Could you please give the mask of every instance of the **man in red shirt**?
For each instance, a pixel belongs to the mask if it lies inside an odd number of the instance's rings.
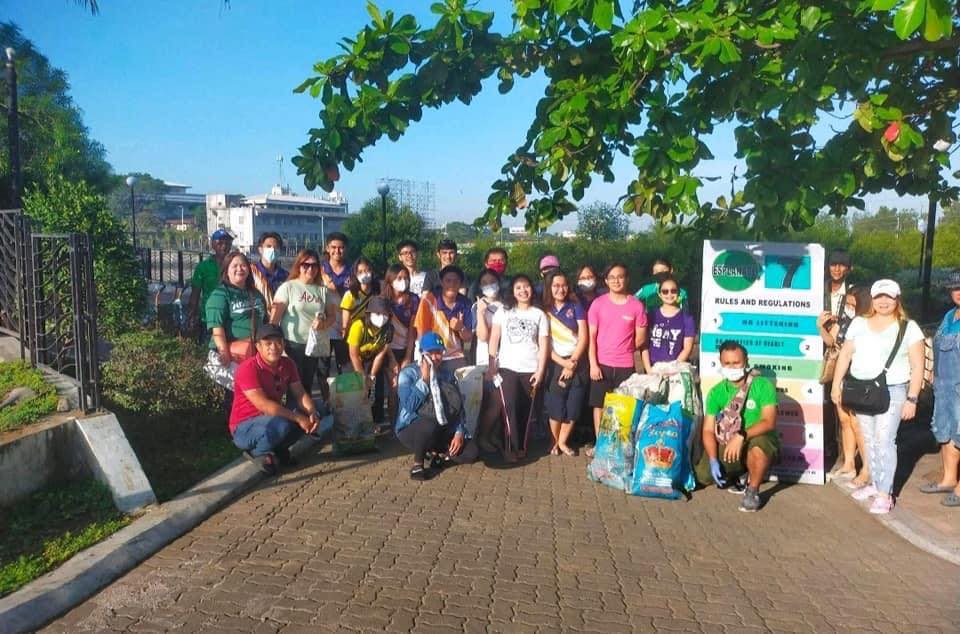
[[[272,324],[263,324],[256,331],[256,344],[257,354],[241,363],[236,370],[234,399],[229,420],[229,428],[234,444],[265,473],[275,475],[278,471],[278,463],[284,465],[294,464],[288,448],[305,433],[314,433],[318,427],[319,418],[312,397],[305,392],[295,365],[291,359],[283,356],[284,342],[281,328]],[[292,410],[282,404],[289,391],[287,403],[296,402],[297,408]]]

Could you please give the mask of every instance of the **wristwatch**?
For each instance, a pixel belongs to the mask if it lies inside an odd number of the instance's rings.
[[[918,397],[914,396],[907,396],[905,401],[915,404],[919,403],[918,402]]]

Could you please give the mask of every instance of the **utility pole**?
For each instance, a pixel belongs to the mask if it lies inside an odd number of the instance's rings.
[[[921,276],[922,293],[921,308],[921,315],[924,320],[928,317],[929,309],[933,246],[934,240],[937,209],[937,203],[932,194],[929,198],[927,223],[924,239],[924,249]]]

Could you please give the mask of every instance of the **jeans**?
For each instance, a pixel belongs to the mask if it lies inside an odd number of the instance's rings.
[[[889,495],[893,487],[893,481],[897,466],[897,453],[896,440],[902,409],[906,399],[908,383],[888,385],[890,396],[890,404],[887,412],[877,415],[856,414],[864,437],[866,455],[874,485],[881,494]]]
[[[235,430],[233,436],[233,443],[242,450],[247,451],[254,456],[258,456],[273,452],[277,447],[288,448],[296,442],[304,433],[300,426],[285,418],[277,416],[259,415],[243,421]]]

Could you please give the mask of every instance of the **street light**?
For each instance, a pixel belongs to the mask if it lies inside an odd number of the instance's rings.
[[[126,183],[130,190],[131,225],[132,242],[135,250],[136,248],[136,235],[135,212],[134,186],[138,180],[135,176],[131,175],[126,178]]]
[[[15,50],[9,46],[5,50],[6,60],[6,79],[9,91],[7,113],[8,141],[8,155],[10,159],[11,187],[11,208],[22,208],[22,175],[21,170],[18,113],[17,75],[15,65]]]
[[[386,198],[390,190],[389,184],[385,181],[380,181],[377,187],[377,190],[381,197],[382,207],[382,257],[385,268],[387,265],[387,228],[386,215],[387,213]]]

